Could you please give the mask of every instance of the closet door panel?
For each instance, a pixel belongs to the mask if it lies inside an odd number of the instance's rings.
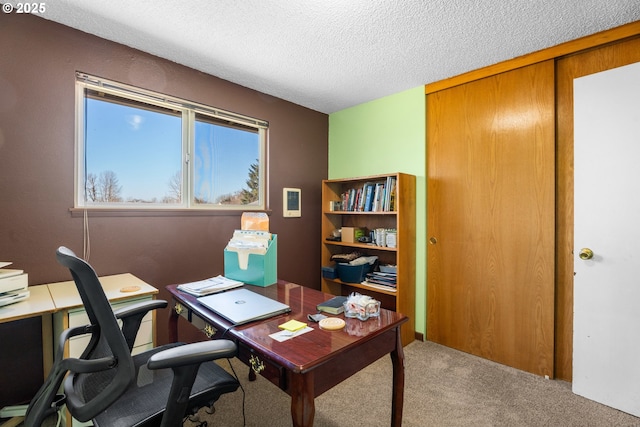
[[[554,61],[546,61],[427,95],[427,174],[428,234],[427,339],[501,363],[537,374],[553,376],[554,324],[554,216],[555,205]]]

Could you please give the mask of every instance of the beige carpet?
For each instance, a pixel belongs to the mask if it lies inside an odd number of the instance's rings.
[[[405,396],[403,427],[493,426],[606,427],[640,426],[640,419],[573,394],[569,382],[549,380],[429,342],[415,342],[405,347]],[[389,357],[385,357],[317,398],[315,420],[315,427],[384,426],[390,425],[391,365]],[[275,386],[261,377],[252,383],[247,380],[248,368],[235,358],[232,362],[245,391],[246,427],[291,427],[289,397]],[[240,391],[223,396],[216,404],[216,413],[208,415],[205,408],[199,412],[200,421],[206,421],[208,427],[243,427],[243,393]],[[198,426],[198,422],[186,421],[184,427]]]
[[[573,394],[569,383],[546,379],[429,342],[415,342],[405,347],[406,369],[403,427],[443,426],[581,426],[640,426],[640,419]],[[391,361],[385,356],[369,367],[320,396],[316,400],[315,427],[388,426],[390,422],[391,376]],[[291,425],[289,397],[275,386],[260,377],[254,383],[247,380],[248,368],[234,359],[233,363],[245,391],[246,427],[283,427]],[[207,421],[208,426],[232,427],[243,426],[242,413],[242,391],[223,396],[216,404],[216,413],[209,415],[203,410],[199,413],[201,421]],[[187,421],[184,425],[190,427],[198,424]]]

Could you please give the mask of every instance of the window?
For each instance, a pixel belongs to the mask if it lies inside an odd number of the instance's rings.
[[[77,82],[77,133],[76,208],[222,209],[263,210],[265,206],[266,139],[267,123],[259,120],[112,82],[78,73]]]

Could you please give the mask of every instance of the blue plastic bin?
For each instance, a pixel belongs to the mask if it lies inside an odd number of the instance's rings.
[[[365,276],[370,270],[370,264],[355,265],[355,266],[349,264],[343,263],[338,263],[337,268],[338,278],[342,281],[348,283],[360,283],[364,280]]]

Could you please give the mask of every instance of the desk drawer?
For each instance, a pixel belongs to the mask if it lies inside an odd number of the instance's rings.
[[[283,368],[261,355],[257,353],[250,348],[241,343],[238,343],[238,358],[252,369],[264,377],[283,390],[286,390],[286,377]]]
[[[210,339],[218,333],[218,329],[217,329],[207,321],[196,315],[196,313],[192,311],[187,310],[183,310],[179,312],[180,316],[184,318],[188,321],[201,332],[204,334]]]

